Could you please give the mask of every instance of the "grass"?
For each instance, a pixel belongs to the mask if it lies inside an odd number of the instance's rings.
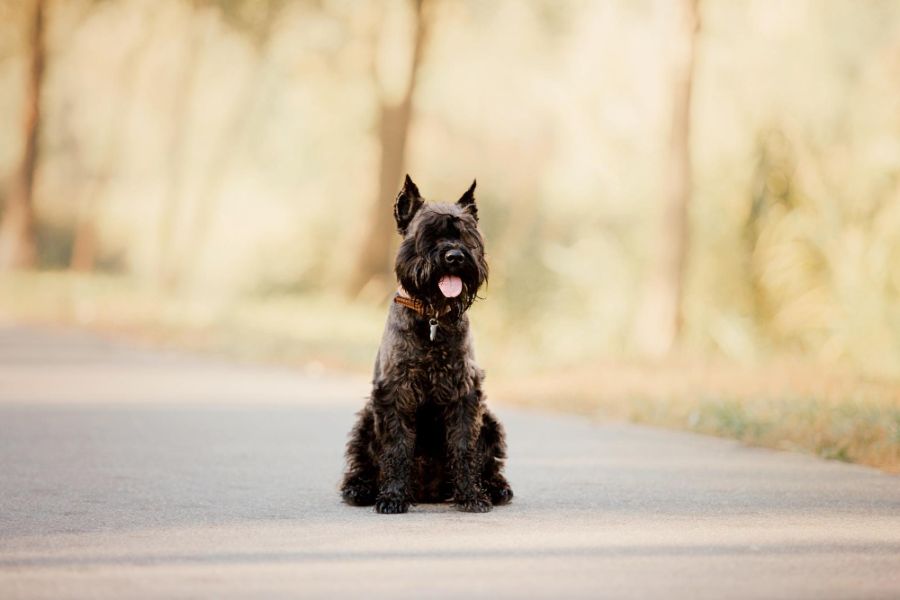
[[[533,406],[552,407],[605,419],[618,419],[736,439],[751,445],[811,453],[823,458],[863,464],[900,474],[900,385],[894,382],[865,379],[852,373],[808,363],[786,361],[764,365],[749,366],[687,359],[673,360],[660,363],[610,362],[528,381],[504,383],[499,390],[502,397]]]
[[[7,274],[0,276],[0,320],[38,325],[82,327],[108,334],[124,335],[133,340],[156,346],[173,347],[212,353],[242,360],[271,362],[300,366],[315,365],[333,369],[358,371],[369,368],[374,351],[371,341],[380,335],[384,319],[383,311],[331,296],[281,296],[249,298],[187,296],[176,299],[162,296],[155,290],[121,277],[87,276],[56,272],[45,272],[36,274]]]
[[[580,367],[523,375],[503,367],[504,344],[517,344],[517,340],[492,340],[484,362],[489,371],[488,394],[502,402],[580,413],[602,419],[617,419],[732,438],[754,445],[810,453],[828,459],[859,463],[900,474],[900,382],[867,378],[849,370],[798,360],[774,360],[766,364],[748,365],[684,356],[653,363],[628,360],[600,361],[586,358]],[[184,348],[245,360],[281,363],[297,367],[368,372],[384,320],[383,307],[350,302],[335,296],[276,296],[253,298],[166,298],[125,278],[42,273],[0,276],[0,320],[31,324],[75,326],[125,336],[151,345]]]

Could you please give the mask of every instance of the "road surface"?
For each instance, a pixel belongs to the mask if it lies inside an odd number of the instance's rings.
[[[662,598],[900,598],[900,479],[869,469],[792,454],[744,447],[730,441],[621,424],[597,424],[584,419],[494,406],[509,432],[509,477],[517,495],[512,505],[482,515],[458,513],[447,505],[414,507],[408,515],[388,516],[340,504],[337,491],[345,437],[367,390],[365,381],[288,370],[232,364],[130,348],[81,333],[58,333],[9,327],[0,329],[0,598]]]

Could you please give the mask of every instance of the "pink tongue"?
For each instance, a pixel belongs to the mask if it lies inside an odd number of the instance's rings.
[[[462,291],[462,280],[457,276],[451,276],[443,276],[438,283],[440,290],[445,297],[452,298],[458,296]]]

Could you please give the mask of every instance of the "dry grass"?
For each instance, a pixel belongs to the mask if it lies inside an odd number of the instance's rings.
[[[869,380],[840,370],[802,362],[786,362],[754,367],[686,359],[655,364],[623,363],[597,364],[589,370],[577,370],[536,379],[500,382],[495,387],[495,395],[506,401],[576,412],[602,418],[613,418],[734,438],[749,444],[794,451],[808,452],[826,458],[869,465],[891,472],[900,472],[900,383]]]
[[[368,370],[374,351],[371,343],[380,336],[384,318],[382,311],[329,296],[288,296],[261,298],[195,297],[171,298],[121,277],[85,276],[58,272],[46,272],[37,274],[0,275],[0,320],[37,325],[79,327],[121,336],[154,346],[173,347],[212,353],[242,360],[273,362],[295,366],[349,370]]]

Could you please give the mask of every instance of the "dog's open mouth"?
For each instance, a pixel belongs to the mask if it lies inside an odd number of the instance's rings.
[[[463,287],[462,281],[459,276],[451,275],[446,275],[441,278],[438,283],[438,287],[443,295],[448,298],[455,298],[461,294]]]

